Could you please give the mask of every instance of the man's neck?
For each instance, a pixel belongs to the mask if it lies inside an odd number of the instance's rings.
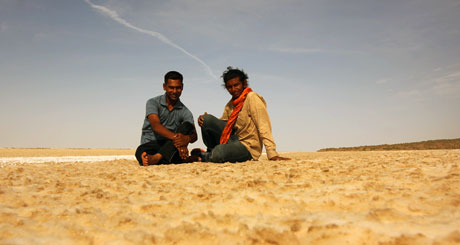
[[[169,98],[169,97],[166,96],[166,103],[169,110],[170,111],[172,111],[174,107],[174,106],[177,102],[179,100],[173,101],[172,102]]]

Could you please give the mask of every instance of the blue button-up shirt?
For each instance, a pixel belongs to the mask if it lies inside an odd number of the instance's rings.
[[[193,116],[189,109],[179,100],[174,106],[172,111],[169,111],[166,101],[166,95],[165,94],[149,99],[146,104],[146,113],[142,129],[141,144],[157,140],[164,140],[164,137],[154,132],[149,121],[148,116],[151,114],[156,114],[160,119],[161,124],[173,132],[175,132],[176,128],[181,124],[186,121],[194,124]]]

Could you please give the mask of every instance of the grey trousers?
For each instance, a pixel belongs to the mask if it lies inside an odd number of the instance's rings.
[[[238,136],[232,133],[227,143],[225,144],[221,144],[219,143],[223,130],[226,125],[226,121],[221,120],[212,115],[208,114],[203,116],[204,120],[201,130],[203,142],[207,147],[207,152],[211,153],[206,157],[209,159],[203,159],[206,161],[219,163],[228,162],[242,162],[253,159],[251,155],[247,148],[239,141]]]
[[[141,154],[144,152],[151,155],[158,153],[162,154],[163,158],[159,162],[160,164],[179,163],[183,162],[178,153],[172,141],[173,140],[159,140],[155,141],[148,142],[139,146],[138,147],[135,154],[136,158],[141,166],[143,165],[142,163]],[[176,129],[176,133],[181,133],[185,135],[189,135],[193,133],[195,129],[194,125],[188,122],[184,122]]]

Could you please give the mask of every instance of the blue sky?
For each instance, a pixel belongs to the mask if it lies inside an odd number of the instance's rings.
[[[182,100],[196,117],[205,112],[220,116],[230,96],[221,86],[220,76],[227,66],[240,67],[248,73],[250,86],[265,98],[272,123],[274,137],[279,151],[313,151],[328,147],[367,145],[460,137],[460,0],[366,0],[317,0],[254,0],[250,1],[194,0],[150,1],[93,0],[69,1],[0,0],[0,147],[76,147],[135,148],[139,143],[146,102],[149,98],[162,94],[162,78],[168,70],[178,70],[185,76]],[[190,147],[203,147],[201,139]]]

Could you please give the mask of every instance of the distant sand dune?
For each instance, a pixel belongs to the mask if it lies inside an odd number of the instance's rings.
[[[460,150],[433,150],[427,151],[290,153],[284,155],[294,160],[277,162],[264,159],[236,164],[193,163],[189,164],[140,167],[135,160],[119,160],[96,162],[39,163],[15,165],[6,165],[0,169],[0,244],[215,244],[460,244]]]
[[[460,137],[455,139],[443,139],[423,141],[406,143],[392,144],[388,144],[365,146],[350,147],[328,148],[318,150],[319,152],[332,151],[375,151],[382,150],[386,151],[393,150],[426,150],[449,149],[460,149]]]

